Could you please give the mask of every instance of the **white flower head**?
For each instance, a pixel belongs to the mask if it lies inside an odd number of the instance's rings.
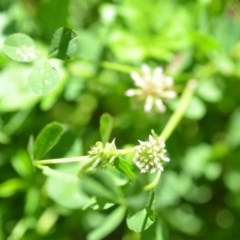
[[[159,171],[163,171],[163,163],[165,162],[169,162],[170,160],[166,155],[165,143],[164,142],[162,138],[153,133],[152,135],[149,135],[149,140],[147,141],[140,141],[139,139],[139,145],[135,147],[135,155],[133,161],[136,166],[140,169],[141,173],[153,173]]]
[[[137,96],[145,101],[144,108],[145,112],[150,112],[154,106],[156,110],[163,113],[166,109],[163,103],[163,101],[175,98],[177,94],[173,89],[173,79],[169,76],[164,75],[162,67],[157,67],[152,71],[148,65],[144,64],[141,67],[141,73],[135,72],[131,72],[131,76],[137,89],[130,89],[126,91],[126,96],[132,97],[133,96]]]

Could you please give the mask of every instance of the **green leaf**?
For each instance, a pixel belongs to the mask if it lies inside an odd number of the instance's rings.
[[[37,136],[34,145],[33,154],[35,159],[39,159],[43,156],[56,145],[64,131],[64,126],[56,122],[53,122],[46,125]]]
[[[6,67],[0,71],[1,86],[0,89],[0,112],[9,112],[14,111],[18,112],[20,110],[27,109],[31,109],[39,100],[39,96],[30,91],[27,83],[26,82],[26,77],[31,70],[30,66],[19,64],[15,62],[11,62],[10,64],[6,65]]]
[[[76,53],[79,44],[79,40],[77,34],[70,29],[62,27],[58,29],[57,29],[53,36],[50,48],[50,56],[55,58],[59,58],[60,59],[65,60],[72,56]]]
[[[110,202],[118,202],[118,200],[122,197],[122,193],[121,188],[116,184],[117,180],[114,175],[110,173],[109,173],[106,168],[103,173],[103,171],[97,171],[82,178],[80,184],[81,184],[81,188],[87,195],[96,197],[104,200]]]
[[[32,164],[33,167],[34,165],[34,138],[32,134],[29,138],[27,146],[27,150],[30,160]]]
[[[20,33],[16,33],[14,34],[13,34],[8,37],[7,38],[4,43],[4,51],[6,55],[14,60],[21,62],[31,62],[38,58],[38,52],[35,46],[35,44],[33,40],[28,36],[24,34]]]
[[[82,5],[73,5],[71,4],[73,3],[68,0],[45,0],[39,2],[35,9],[34,19],[37,23],[38,31],[41,32],[41,39],[43,39],[48,42],[52,39],[52,35],[56,29],[57,29],[62,26],[68,26],[69,24],[72,25],[72,20],[75,22],[72,15],[72,10],[74,11],[78,11],[76,12],[77,16],[81,18],[80,14],[81,16]],[[80,19],[76,21],[81,21]],[[26,7],[26,11],[28,11],[27,9]]]
[[[192,236],[197,234],[202,229],[203,225],[202,219],[196,214],[192,211],[192,205],[188,204],[180,204],[178,203],[177,207],[168,209],[168,210],[165,216],[170,225],[173,226],[176,231],[181,231],[181,232]]]
[[[185,197],[191,190],[193,186],[193,183],[191,178],[186,173],[180,174],[178,174],[172,171],[168,171],[163,174],[162,173],[161,180],[155,189],[155,208],[160,210],[164,208],[168,208],[169,207],[174,206],[179,202],[181,197]]]
[[[102,239],[112,232],[122,221],[125,215],[126,209],[126,208],[121,206],[117,208],[112,212],[107,217],[98,228],[94,229],[92,232],[91,231],[87,237],[88,240],[97,240]]]
[[[100,41],[96,32],[88,31],[87,29],[85,30],[81,29],[81,35],[79,36],[79,40],[81,43],[80,45],[79,43],[78,49],[77,56],[82,57],[88,59],[94,60],[98,60],[101,56],[102,48],[103,47],[102,44],[104,44]]]
[[[142,210],[137,212],[129,213],[127,217],[127,225],[129,229],[134,231],[137,232],[141,232],[145,230],[150,227],[153,223],[153,221],[150,217],[149,214],[146,209],[144,209]]]
[[[198,98],[194,96],[191,101],[187,110],[185,113],[185,116],[192,119],[199,119],[203,118],[206,113],[206,107],[202,100],[201,100]]]
[[[217,85],[213,78],[208,78],[210,79],[206,79],[200,82],[200,84],[197,89],[197,92],[201,98],[209,102],[216,102],[220,101],[222,97],[222,93],[221,89]]]
[[[76,164],[72,164],[64,165],[60,167],[56,170],[45,166],[43,168],[43,172],[48,178],[46,182],[46,190],[50,198],[51,198],[59,204],[67,208],[73,209],[82,208],[90,204],[91,204],[91,200],[83,192],[79,191],[79,180],[77,176],[78,167],[78,163]]]
[[[0,184],[0,197],[7,197],[11,196],[16,193],[25,189],[26,189],[27,185],[26,182],[21,179],[16,179],[12,178]]]
[[[132,182],[126,194],[126,202],[129,210],[130,209],[133,211],[139,211],[145,208],[148,203],[149,197],[149,193],[148,191],[144,191],[142,190],[144,186],[146,184],[144,180],[145,179],[137,178],[136,181]]]
[[[113,126],[113,119],[110,114],[106,113],[105,113],[101,116],[100,121],[100,132],[102,141],[104,144],[109,141],[110,136]]]
[[[24,213],[29,216],[32,215],[34,215],[39,208],[39,204],[41,204],[42,198],[41,191],[39,191],[39,187],[38,186],[34,186],[30,185],[32,186],[27,186],[29,187],[27,191],[25,196]]]
[[[206,106],[204,103],[199,97],[193,96],[191,99],[191,100],[185,113],[184,112],[184,116],[189,118],[192,119],[199,119],[203,118],[206,113],[207,109],[206,110]],[[177,98],[176,100],[172,100],[172,101],[168,103],[168,106],[174,111],[179,108],[179,101]]]
[[[239,135],[240,127],[240,108],[237,108],[232,114],[229,121],[226,138],[227,142],[231,148],[234,148],[240,145],[240,133]]]
[[[51,207],[45,209],[40,216],[39,216],[37,221],[35,225],[36,232],[41,235],[43,236],[49,234],[51,231],[56,225],[56,223],[59,217],[59,213],[57,212],[55,208]]]
[[[40,95],[44,95],[48,93],[55,88],[59,80],[59,76],[55,68],[53,68],[50,64],[46,62],[46,63],[37,64],[33,69],[29,76],[28,77],[28,83],[30,88],[36,93]]]
[[[132,164],[125,160],[121,158],[118,158],[114,160],[114,166],[119,170],[125,174],[130,180],[134,180],[136,177],[135,173],[134,172],[134,168]]]
[[[0,143],[3,144],[8,144],[10,142],[10,138],[4,133],[0,131]]]
[[[26,178],[31,177],[33,172],[33,167],[28,155],[26,151],[20,150],[19,151],[13,158],[12,157],[11,163],[15,170],[21,177]]]
[[[240,191],[240,187],[239,183],[240,179],[240,173],[236,170],[234,170],[224,175],[224,182],[228,189],[232,191],[231,192],[239,193]]]
[[[196,178],[201,176],[206,170],[206,168],[210,159],[211,159],[212,153],[212,151],[211,146],[205,143],[201,143],[201,144],[196,145],[193,147],[189,147],[184,158],[182,162],[183,169],[191,176],[196,177]]]
[[[141,234],[141,240],[149,240],[149,236],[151,236],[151,239],[158,240],[163,240],[168,239],[168,230],[165,225],[162,219],[157,219],[157,220],[154,224]]]

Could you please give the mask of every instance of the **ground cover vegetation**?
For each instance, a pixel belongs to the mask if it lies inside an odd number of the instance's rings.
[[[83,240],[117,239],[126,240],[218,240],[237,239],[239,235],[240,207],[240,89],[240,3],[236,0],[168,0],[1,0],[0,7],[0,239],[7,240]]]

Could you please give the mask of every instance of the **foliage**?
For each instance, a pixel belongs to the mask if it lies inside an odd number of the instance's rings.
[[[35,0],[13,1],[2,0],[0,4],[0,82],[0,200],[0,239],[12,240],[49,239],[86,239],[91,240],[106,239],[141,240],[148,239],[166,240],[197,239],[235,239],[239,236],[240,206],[239,123],[240,119],[239,98],[240,58],[239,3],[234,0],[223,1],[219,0],[173,1],[131,0],[99,1]],[[156,166],[153,173],[149,172],[153,155]],[[161,106],[162,112],[148,106]],[[126,94],[130,90],[135,93],[129,98]],[[174,79],[174,86],[168,82],[170,78]],[[177,92],[177,97],[172,99],[172,92]],[[162,87],[157,79],[164,79]],[[150,67],[147,71],[143,63]]]

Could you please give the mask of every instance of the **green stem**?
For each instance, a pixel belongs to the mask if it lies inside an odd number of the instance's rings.
[[[39,160],[35,160],[34,163],[36,165],[43,165],[52,164],[65,163],[76,162],[80,162],[85,161],[83,162],[90,160],[88,156],[78,156],[76,157],[71,157],[63,158],[51,159]],[[123,149],[117,150],[117,155],[124,155],[132,153],[134,153],[134,148],[130,148],[126,149]]]
[[[127,73],[131,73],[133,71],[140,71],[136,69],[136,68],[121,64],[112,62],[105,61],[101,63],[101,66],[108,69],[122,72]]]
[[[182,118],[191,100],[195,89],[197,84],[196,85],[196,80],[190,80],[187,85],[181,97],[178,108],[176,110],[172,115],[168,122],[167,123],[162,133],[161,132],[161,136],[165,142],[167,140],[174,130],[178,125]]]
[[[34,163],[36,165],[54,164],[61,163],[65,163],[76,162],[85,161],[89,160],[89,157],[87,156],[80,156],[76,157],[71,157],[65,158],[53,159],[39,160],[35,160]]]
[[[143,190],[146,191],[148,191],[154,188],[158,183],[160,179],[161,173],[161,171],[158,171],[153,181],[148,184],[149,185],[144,186]]]
[[[68,61],[70,62],[81,61],[89,63],[96,65],[102,66],[102,67],[110,70],[122,72],[130,74],[132,71],[139,71],[139,68],[131,66],[124,64],[114,62],[106,61],[96,61],[86,58],[82,57],[78,57],[78,58]]]
[[[135,152],[134,148],[129,148],[125,149],[118,149],[117,152],[118,155],[123,155],[130,154]]]

